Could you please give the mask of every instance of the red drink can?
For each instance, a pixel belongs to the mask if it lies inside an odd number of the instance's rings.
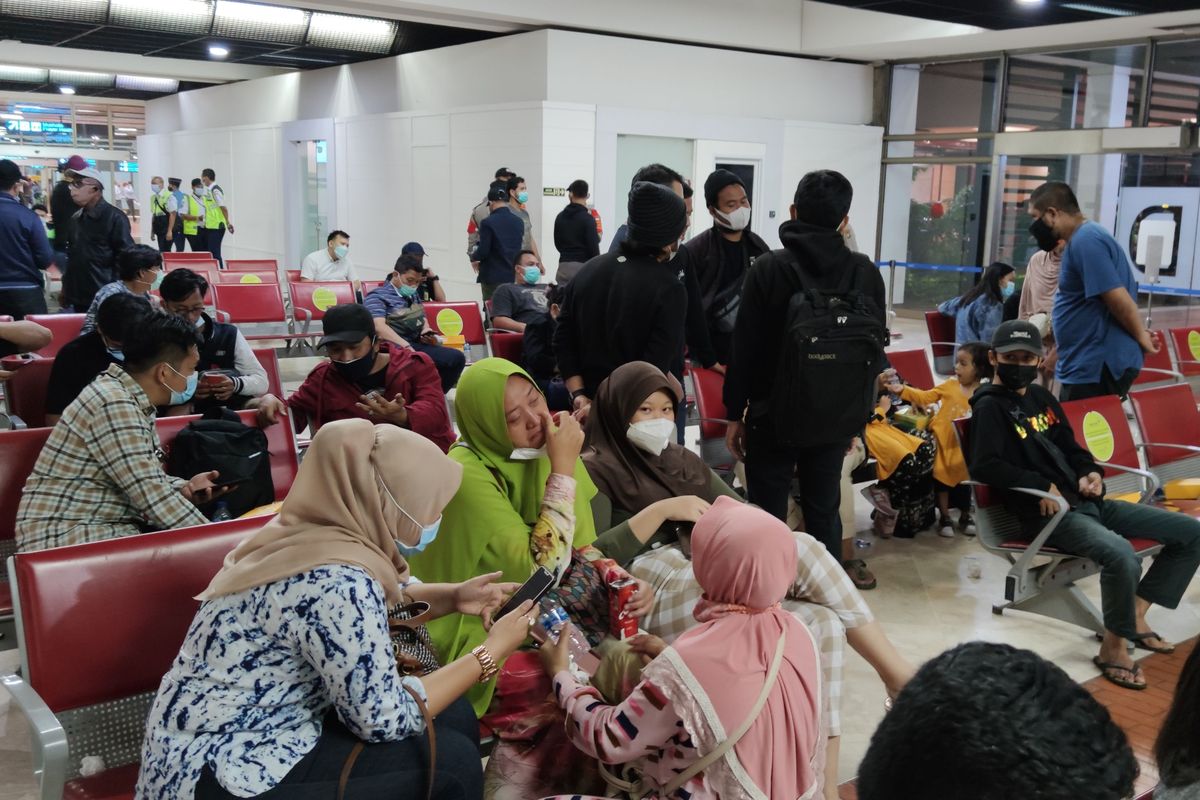
[[[623,578],[609,583],[610,617],[610,633],[617,639],[625,639],[636,635],[638,631],[638,621],[634,616],[624,614],[626,607],[637,590],[637,582],[631,578]]]

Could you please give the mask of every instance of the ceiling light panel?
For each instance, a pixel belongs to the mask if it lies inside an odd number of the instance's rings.
[[[104,23],[108,12],[108,0],[0,0],[0,14],[52,20],[64,22]]]
[[[189,35],[206,35],[212,23],[213,11],[213,0],[171,0],[167,2],[160,0],[111,0],[110,24],[119,26],[149,29]]]
[[[391,52],[397,31],[396,23],[387,20],[314,12],[311,16],[308,39],[308,44],[324,48],[383,54]]]
[[[109,87],[113,85],[114,76],[112,74],[93,72],[51,69],[48,77],[51,83],[68,85],[76,87]]]
[[[1099,15],[1120,17],[1133,16],[1138,12],[1126,9],[1091,3],[1076,3],[1064,3],[1060,6],[1063,8]]]
[[[216,36],[298,45],[303,43],[308,24],[308,13],[303,10],[228,0],[217,0],[212,34]]]
[[[0,81],[25,82],[43,84],[48,81],[48,69],[20,66],[0,65]]]
[[[125,90],[153,92],[172,93],[178,91],[179,81],[175,79],[152,77],[116,75],[115,88]]]

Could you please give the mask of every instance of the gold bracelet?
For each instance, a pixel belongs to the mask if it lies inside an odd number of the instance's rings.
[[[490,652],[483,645],[479,645],[470,652],[475,657],[479,663],[481,668],[481,673],[478,683],[487,683],[499,673],[499,668]]]

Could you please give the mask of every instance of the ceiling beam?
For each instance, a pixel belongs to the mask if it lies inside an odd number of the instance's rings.
[[[144,56],[133,54],[21,43],[13,40],[1,40],[0,45],[0,62],[13,65],[72,70],[79,70],[148,77],[173,78],[182,81],[209,83],[224,83],[272,76],[293,71],[282,68],[212,61]]]

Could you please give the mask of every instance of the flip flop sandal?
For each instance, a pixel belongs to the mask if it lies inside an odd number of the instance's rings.
[[[1152,632],[1141,633],[1131,637],[1135,647],[1160,654],[1170,654],[1175,652],[1176,646],[1170,645],[1163,647],[1157,647],[1147,644],[1145,640],[1150,639],[1156,639],[1161,642],[1166,640],[1156,632]]]
[[[1101,675],[1107,680],[1120,687],[1133,690],[1143,690],[1147,688],[1145,683],[1140,684],[1119,677],[1111,671],[1119,670],[1137,676],[1141,674],[1140,664],[1134,663],[1132,669],[1116,663],[1104,662],[1097,656],[1092,659],[1093,664],[1101,671]]]

